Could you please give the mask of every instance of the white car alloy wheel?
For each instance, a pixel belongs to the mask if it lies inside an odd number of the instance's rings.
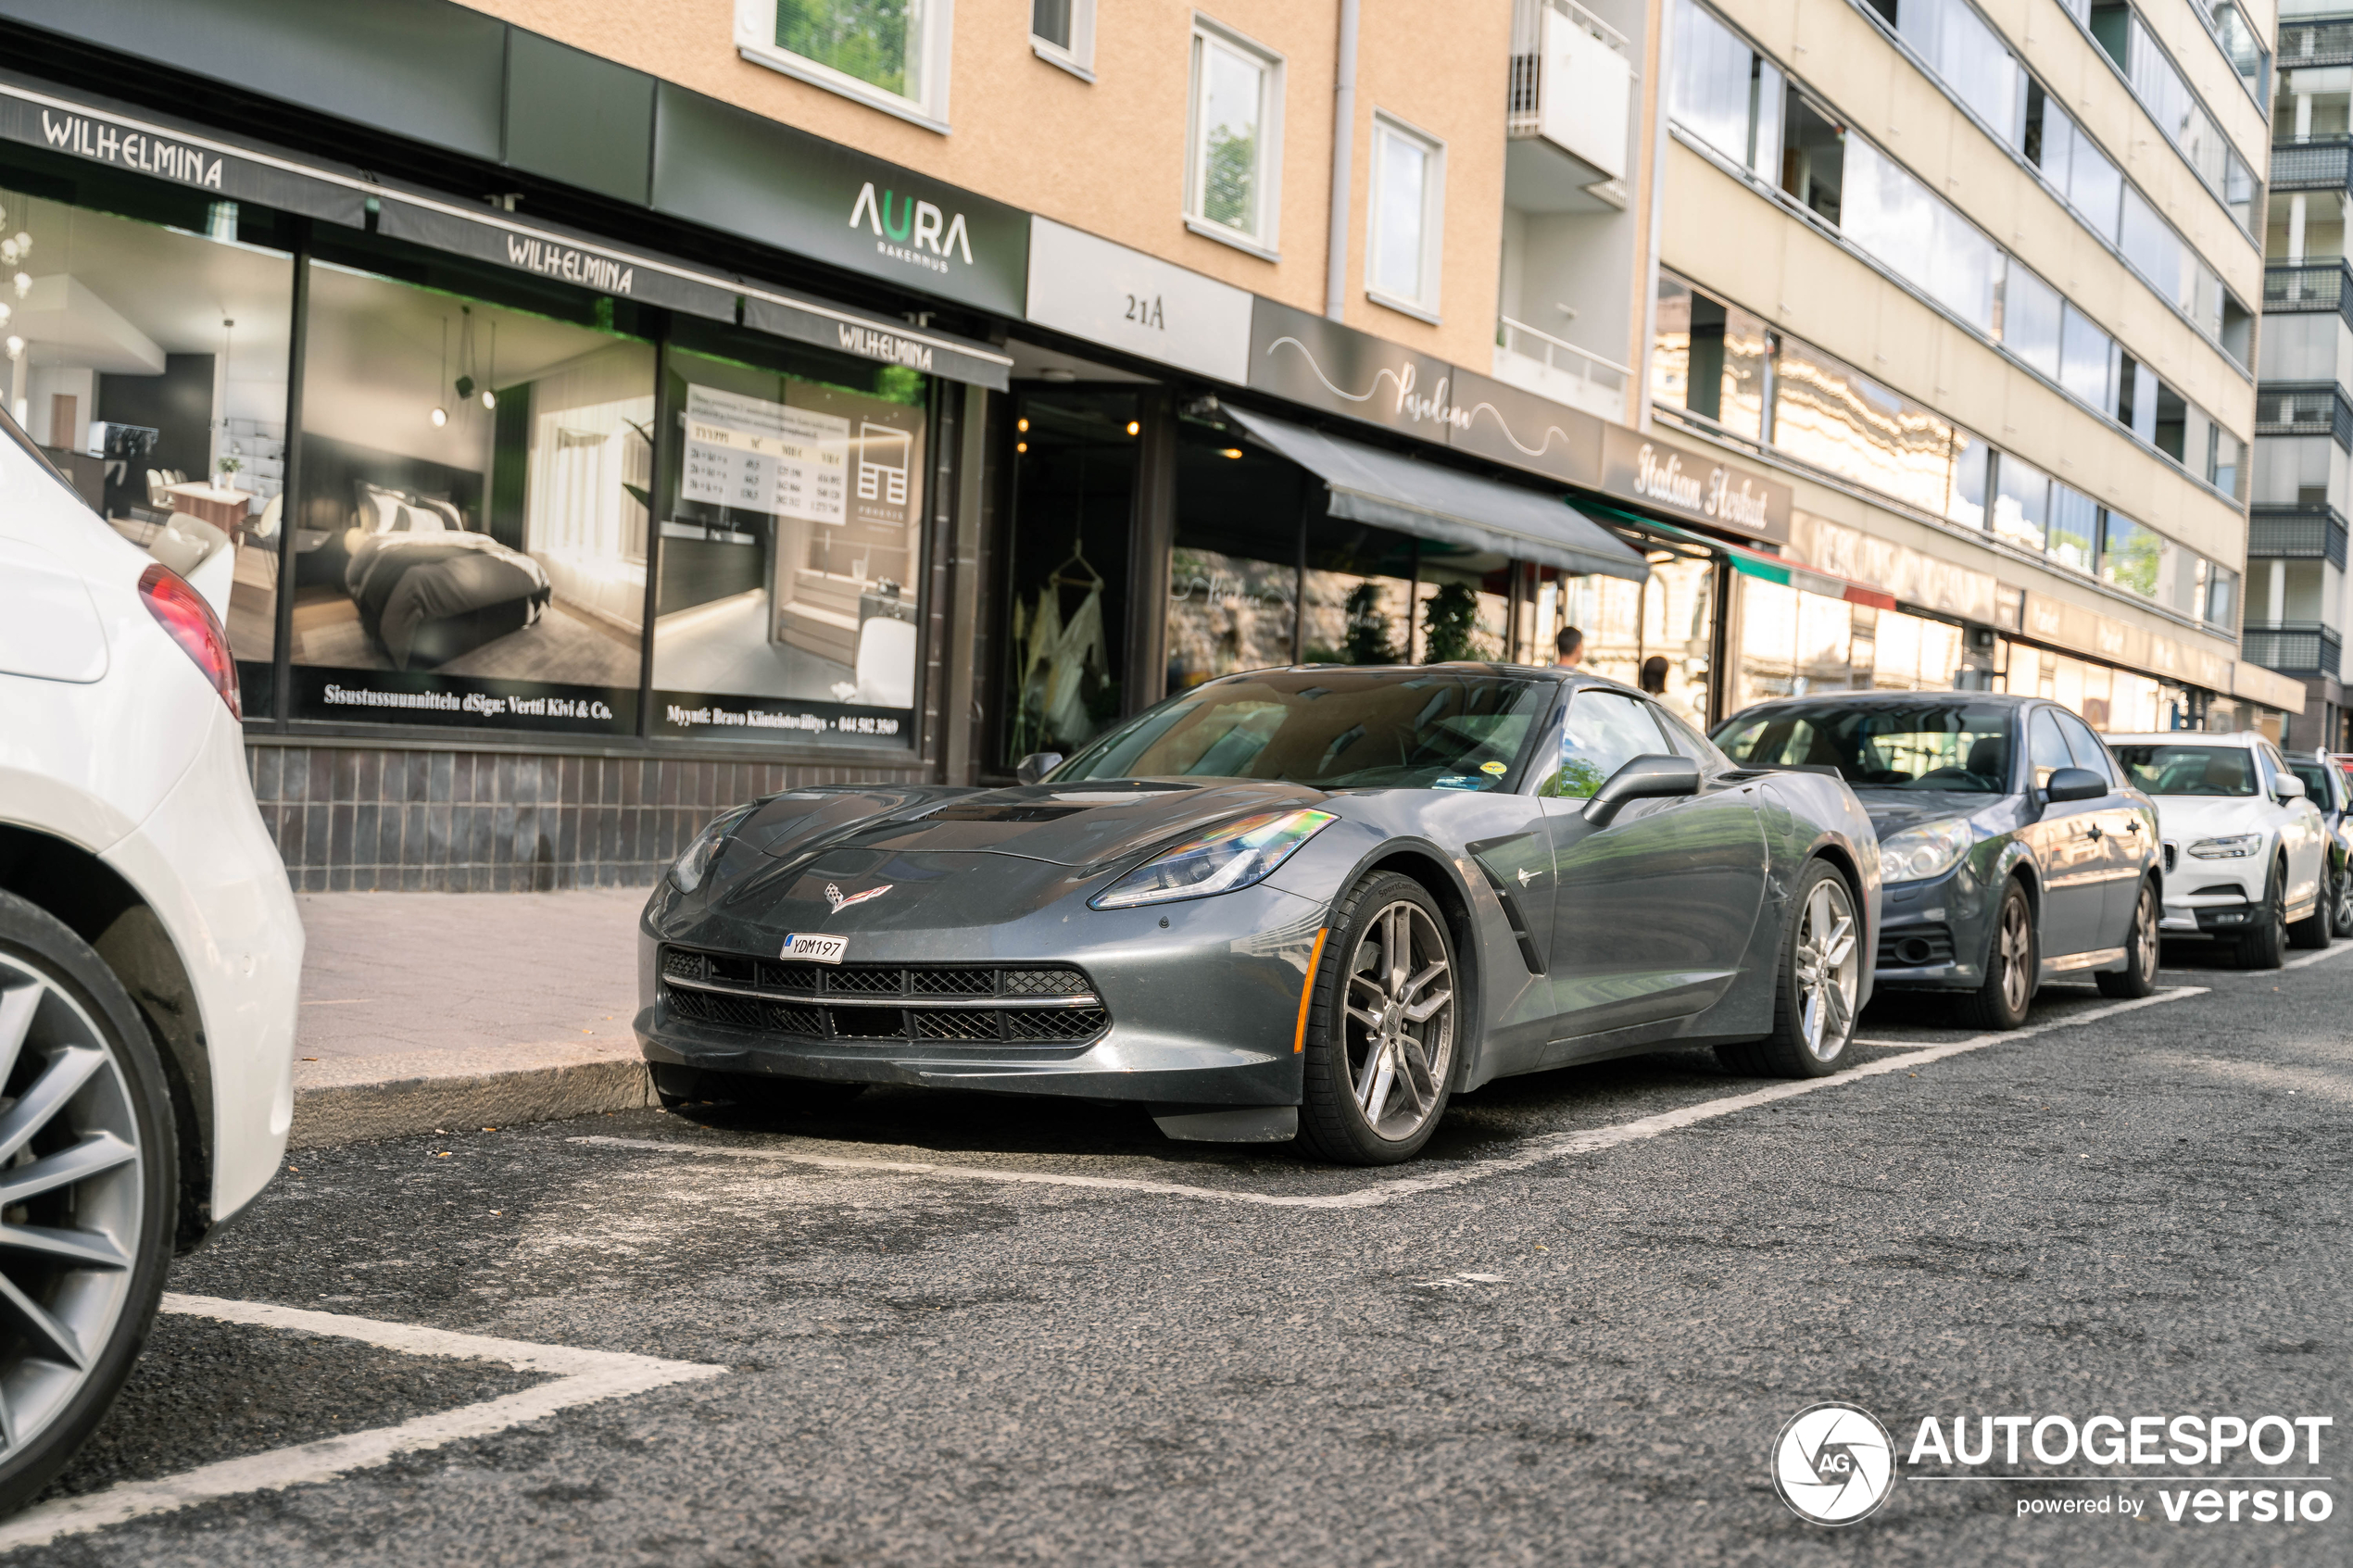
[[[122,1027],[108,1012],[130,1013],[119,993],[109,1007],[94,1000],[78,970],[103,968],[82,948],[81,964],[56,961],[73,940],[62,927],[52,927],[61,952],[0,940],[0,1506],[19,1501],[61,1465],[111,1401],[143,1339],[161,1278],[169,1236],[168,1185],[151,1161],[170,1159],[169,1145],[167,1108],[143,1104],[124,1060]],[[0,936],[15,936],[22,927],[8,898],[0,894]]]
[[[1853,903],[1842,881],[1831,875],[1815,883],[1801,916],[1794,959],[1794,978],[1798,990],[1799,1025],[1804,1047],[1820,1061],[1834,1060],[1844,1049],[1854,1025],[1861,963]]]

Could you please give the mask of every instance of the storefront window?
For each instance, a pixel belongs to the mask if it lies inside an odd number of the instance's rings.
[[[25,432],[116,533],[188,579],[222,619],[238,665],[246,712],[267,718],[271,707],[293,271],[290,255],[241,237],[236,203],[157,216],[210,222],[205,234],[0,190],[0,233],[7,234],[18,285],[0,291],[0,334],[8,338],[8,408]]]
[[[297,717],[632,733],[640,671],[655,353],[648,343],[599,327],[321,261],[311,263],[298,508],[294,537],[294,709]],[[595,321],[595,300],[566,301]]]
[[[1642,608],[1642,656],[1634,684],[1655,696],[1678,715],[1703,732],[1708,727],[1715,569],[1712,560],[1655,551],[1651,553],[1652,577],[1640,590]]]
[[[1419,566],[1416,660],[1427,664],[1460,660],[1499,661],[1504,659],[1508,636],[1508,558],[1425,540],[1421,546]]]
[[[1319,516],[1308,520],[1302,654],[1306,662],[1370,665],[1406,662],[1412,623],[1416,541],[1408,536],[1346,520]]]
[[[921,550],[927,452],[928,379],[902,367],[869,364],[698,323],[685,323],[666,359],[665,486],[654,647],[653,733],[764,741],[786,740],[903,746],[912,743],[919,676]]]
[[[1797,684],[1798,590],[1743,574],[1733,578],[1733,592],[1739,608],[1737,653],[1734,685],[1726,712],[1732,712],[1755,703],[1775,697],[1801,695],[1804,689]]]
[[[1301,526],[1310,506],[1322,512],[1323,485],[1293,464],[1256,445],[1236,444],[1235,436],[1216,427],[1187,420],[1179,422],[1177,511],[1167,608],[1167,691],[1170,696],[1226,673],[1292,663],[1299,620]]]
[[[1013,516],[1010,538],[1006,766],[1038,750],[1075,753],[1121,712],[1129,537],[1139,401],[1133,393],[1075,390],[1026,392],[1015,400]]]

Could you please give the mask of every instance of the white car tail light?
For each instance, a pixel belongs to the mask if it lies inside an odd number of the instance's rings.
[[[159,562],[147,565],[137,584],[144,603],[157,621],[199,668],[227,705],[233,716],[242,719],[238,682],[233,659],[224,630],[209,604],[183,579]]]

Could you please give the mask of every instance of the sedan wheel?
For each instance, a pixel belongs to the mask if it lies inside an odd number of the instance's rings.
[[[0,893],[0,1511],[19,1507],[60,1470],[109,1406],[145,1340],[159,1296],[170,1236],[173,1157],[170,1111],[152,1043],[112,972],[70,931],[21,899]]]
[[[1775,1033],[1763,1041],[1718,1047],[1719,1059],[1733,1071],[1792,1077],[1825,1076],[1842,1064],[1852,1040],[1860,993],[1862,930],[1852,891],[1833,867],[1816,860],[1800,878],[1777,997]]]
[[[2334,934],[2342,937],[2353,937],[2353,863],[2339,868],[2331,886],[2330,901]]]
[[[1324,1157],[1353,1163],[1387,1163],[1411,1157],[1434,1131],[1451,1090],[1458,987],[1453,945],[1441,913],[1420,884],[1401,875],[1384,874],[1368,879],[1347,899],[1327,938],[1324,972],[1313,978],[1317,996],[1310,1020],[1302,1135]]]
[[[2095,974],[2095,985],[2105,996],[2135,998],[2151,995],[2156,989],[2160,959],[2159,897],[2155,882],[2145,881],[2141,886],[2127,940],[2127,966],[2121,971]]]
[[[1974,1027],[2006,1031],[2019,1027],[2025,1021],[2037,983],[2039,958],[2033,910],[2024,888],[2016,879],[2004,884],[1981,986],[1962,997],[1958,1010],[1963,1022]]]

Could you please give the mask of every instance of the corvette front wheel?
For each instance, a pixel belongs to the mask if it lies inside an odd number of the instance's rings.
[[[1336,1162],[1367,1165],[1396,1163],[1411,1158],[1428,1142],[1442,1114],[1452,1088],[1459,989],[1454,948],[1441,910],[1419,883],[1396,873],[1378,873],[1361,882],[1341,905],[1327,937],[1306,1031],[1301,1138],[1315,1154]]]

